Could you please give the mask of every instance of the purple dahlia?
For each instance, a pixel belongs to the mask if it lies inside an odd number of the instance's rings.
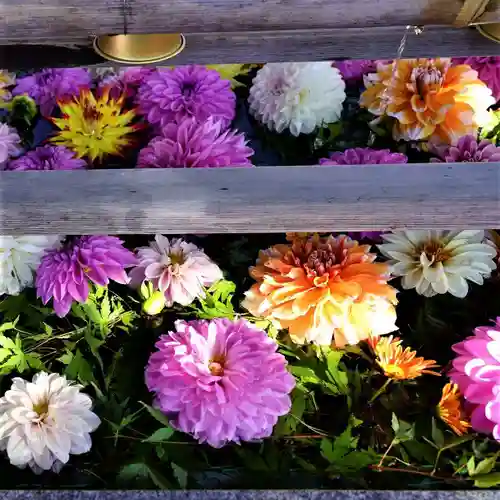
[[[140,86],[146,77],[148,77],[153,73],[154,69],[146,67],[132,67],[130,68],[126,68],[118,73],[105,76],[100,82],[98,87],[100,92],[107,87],[110,89],[110,96],[114,99],[118,99],[125,93],[126,98],[134,99]]]
[[[483,140],[478,143],[475,137],[471,135],[460,137],[456,146],[443,145],[445,146],[430,146],[430,150],[436,154],[440,158],[433,158],[430,162],[491,162],[500,161],[500,147],[496,146],[487,140]]]
[[[376,68],[376,61],[372,60],[345,60],[341,61],[334,61],[333,64],[340,72],[343,78],[347,82],[362,82],[365,74],[373,72]]]
[[[222,122],[209,119],[202,123],[198,123],[194,118],[183,120],[180,124],[170,123],[163,128],[162,135],[151,140],[149,144],[139,152],[137,167],[142,168],[200,167],[207,168],[233,166],[252,166],[249,157],[253,154],[253,150],[248,146],[243,134],[228,130],[222,131]]]
[[[349,232],[346,234],[352,238],[352,239],[357,240],[361,240],[365,239],[370,240],[374,242],[381,242],[381,237],[382,231],[363,231],[361,232]]]
[[[277,353],[277,344],[267,334],[244,319],[232,321],[225,317],[208,321],[176,321],[175,326],[176,330],[160,337],[156,345],[158,350],[151,355],[145,374],[147,388],[156,394],[155,403],[169,418],[174,427],[195,437],[201,443],[205,442],[214,447],[221,447],[230,442],[258,440],[270,436],[279,416],[289,413],[291,405],[289,394],[295,385],[295,380],[287,370],[287,363],[283,355]]]
[[[23,156],[10,162],[7,166],[6,170],[15,170],[19,171],[36,170],[65,170],[82,169],[86,168],[87,164],[84,160],[75,157],[75,153],[63,146],[59,146],[45,145],[28,152]]]
[[[60,317],[64,317],[69,311],[73,301],[84,303],[89,296],[89,281],[101,286],[107,286],[110,280],[125,284],[130,281],[124,269],[137,264],[137,260],[132,252],[123,247],[123,243],[120,239],[110,236],[81,236],[73,239],[57,249],[48,250],[43,257],[37,271],[36,282],[37,295],[46,305],[52,297],[55,312]]]
[[[18,155],[22,150],[21,143],[21,139],[16,129],[10,127],[4,123],[0,123],[0,170],[4,170],[8,160],[10,157]]]
[[[45,69],[41,71],[17,80],[17,84],[11,93],[15,96],[25,94],[29,95],[40,107],[41,114],[46,117],[51,115],[55,107],[58,100],[68,99],[75,95],[79,94],[80,90],[84,88],[88,89],[91,84],[91,76],[88,70],[81,68],[66,68],[64,69]]]
[[[398,153],[394,153],[387,149],[381,150],[376,150],[369,148],[351,148],[353,149],[348,149],[343,152],[337,152],[331,153],[329,158],[324,158],[320,159],[320,165],[358,165],[365,164],[369,165],[376,164],[398,164],[407,163],[408,160],[405,154]]]
[[[493,96],[497,101],[500,100],[500,56],[492,56],[490,57],[479,57],[455,58],[451,61],[455,64],[467,64],[477,71],[479,79],[485,83],[489,87],[492,92]]]
[[[204,121],[210,117],[221,121],[224,129],[228,127],[235,115],[236,101],[235,95],[228,80],[222,80],[218,72],[201,66],[192,65],[179,67],[173,69],[159,68],[144,80],[138,91],[137,100],[139,112],[145,116],[150,124],[163,127],[172,122],[180,123],[184,118],[193,118],[200,122]]]

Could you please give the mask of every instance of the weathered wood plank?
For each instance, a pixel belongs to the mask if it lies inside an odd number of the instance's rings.
[[[259,232],[357,230],[370,230],[404,228],[483,228],[500,227],[500,162],[492,163],[384,165],[341,167],[270,167],[219,169],[156,169],[49,172],[0,172],[0,234],[24,234],[57,233],[66,234],[119,233],[176,233]]]
[[[405,30],[404,27],[390,28],[359,28],[306,31],[295,31],[191,34],[187,36],[187,45],[184,51],[169,62],[173,64],[244,63],[324,60],[343,58],[372,58],[389,59],[394,57]],[[472,56],[500,55],[500,45],[493,42],[482,36],[473,28],[460,29],[445,27],[427,27],[419,37],[411,33],[408,38],[404,53],[404,57],[463,56]],[[77,50],[61,47],[55,47],[22,45],[0,46],[0,67],[12,69],[26,69],[40,67],[53,67],[86,66],[99,64],[110,65],[95,54],[88,39],[65,39],[54,40],[62,45],[87,45]]]

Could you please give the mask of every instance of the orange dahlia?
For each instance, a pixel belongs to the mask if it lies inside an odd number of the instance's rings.
[[[369,343],[376,357],[377,364],[380,366],[386,376],[395,380],[408,380],[413,379],[425,374],[440,376],[440,373],[431,370],[438,367],[435,360],[426,360],[422,357],[416,357],[417,353],[408,347],[405,348],[401,345],[402,341],[398,338],[388,337],[369,339]]]
[[[437,407],[438,417],[444,422],[458,435],[461,436],[467,432],[471,425],[466,418],[462,407],[461,396],[458,385],[450,382],[443,387],[441,399]]]
[[[395,319],[396,290],[386,283],[389,277],[387,264],[373,262],[377,255],[369,253],[370,245],[360,245],[346,236],[334,236],[321,237],[317,234],[289,234],[290,244],[276,245],[265,251],[261,251],[256,266],[250,269],[251,276],[257,281],[247,293],[242,305],[254,315],[270,320],[279,328],[286,328],[294,342],[301,344],[308,342],[324,345],[334,344],[338,348],[348,344],[355,344],[371,335],[378,336],[396,330]]]
[[[377,116],[389,116],[396,119],[393,131],[393,138],[414,141],[429,140],[440,143],[453,144],[462,136],[470,134],[475,135],[482,123],[487,120],[487,108],[494,103],[491,91],[478,77],[478,73],[467,65],[451,66],[451,59],[417,59],[399,60],[389,64],[379,63],[376,73],[370,74],[365,79],[366,89],[361,96],[359,104]]]

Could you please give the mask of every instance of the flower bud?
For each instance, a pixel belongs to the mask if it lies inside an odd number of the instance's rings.
[[[145,313],[151,316],[157,315],[157,314],[161,313],[165,306],[166,305],[164,293],[160,291],[155,291],[143,304],[142,309]]]

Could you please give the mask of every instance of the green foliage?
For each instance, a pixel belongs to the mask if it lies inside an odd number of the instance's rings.
[[[221,317],[225,317],[231,319],[235,318],[235,311],[232,302],[236,287],[235,283],[227,280],[220,280],[210,287],[206,292],[205,298],[198,299],[199,305],[191,305],[190,307],[195,313],[198,318],[203,319],[211,319]]]

